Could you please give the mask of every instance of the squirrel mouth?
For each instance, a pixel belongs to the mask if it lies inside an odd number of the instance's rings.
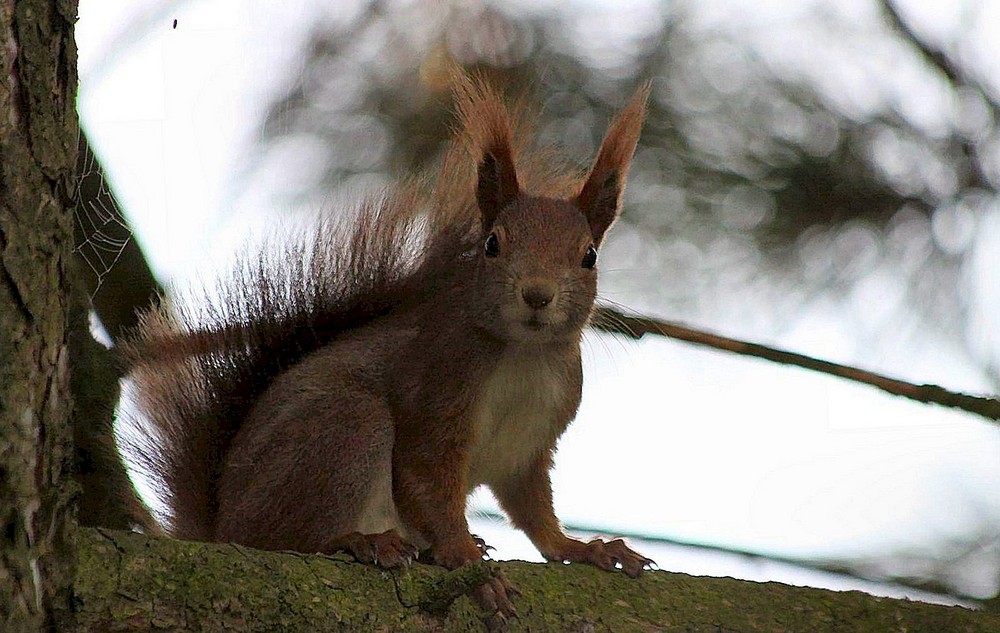
[[[526,328],[535,331],[541,330],[549,327],[550,323],[534,318],[523,320],[522,325]]]

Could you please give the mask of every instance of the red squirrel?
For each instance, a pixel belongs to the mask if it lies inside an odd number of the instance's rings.
[[[488,485],[511,520],[548,560],[584,562],[636,576],[652,563],[619,540],[582,542],[565,536],[554,513],[549,475],[556,443],[577,412],[582,388],[580,340],[596,299],[598,250],[619,211],[627,172],[645,114],[650,84],[643,85],[613,122],[586,177],[554,165],[549,151],[529,149],[526,117],[484,82],[461,74],[453,80],[460,126],[435,176],[425,182],[411,180],[365,202],[349,226],[329,220],[299,245],[283,243],[277,254],[246,261],[217,298],[196,311],[165,305],[146,315],[137,335],[126,347],[137,424],[146,432],[138,457],[162,484],[166,504],[165,531],[174,537],[307,552],[350,552],[360,561],[394,568],[420,553],[450,570],[483,558],[483,543],[470,534],[465,514],[467,496],[478,484]],[[502,615],[512,615],[510,584],[496,579],[483,589],[485,604]]]

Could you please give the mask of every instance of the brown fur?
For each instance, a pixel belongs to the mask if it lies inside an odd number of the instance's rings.
[[[276,258],[249,258],[215,302],[198,312],[167,306],[148,315],[128,351],[137,425],[146,440],[132,450],[164,486],[167,532],[182,538],[238,542],[262,548],[328,552],[347,548],[363,559],[365,546],[390,551],[379,562],[390,566],[406,555],[406,541],[428,550],[435,561],[452,569],[482,556],[464,518],[466,495],[478,483],[489,485],[513,520],[549,559],[587,561],[609,569],[619,562],[632,575],[649,562],[618,542],[584,544],[565,537],[553,512],[548,474],[556,441],[577,412],[582,386],[579,343],[596,295],[596,270],[582,264],[617,216],[626,173],[638,136],[650,87],[643,86],[611,126],[586,180],[554,165],[548,152],[529,147],[530,129],[522,107],[508,108],[497,92],[480,81],[458,74],[454,87],[461,125],[435,179],[409,182],[364,204],[349,228],[326,221],[302,246],[286,240],[277,245]],[[503,613],[510,606],[505,597],[496,606]]]

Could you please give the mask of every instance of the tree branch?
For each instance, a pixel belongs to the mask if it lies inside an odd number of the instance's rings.
[[[603,304],[596,308],[591,326],[595,329],[639,339],[646,334],[654,334],[721,350],[803,368],[874,386],[888,393],[924,403],[932,403],[955,408],[981,416],[995,422],[1000,420],[1000,401],[992,397],[976,396],[955,392],[933,384],[918,385],[865,370],[755,343],[748,342],[707,332],[676,323],[639,316],[630,316]]]
[[[481,615],[466,597],[459,598],[445,615],[436,616],[419,607],[430,586],[450,575],[443,569],[416,563],[407,570],[389,572],[347,561],[346,557],[257,551],[248,548],[151,538],[135,533],[81,529],[74,601],[78,633],[93,631],[192,630],[264,631],[283,630],[336,631],[482,631]],[[508,562],[497,565],[524,594],[516,600],[520,616],[510,629],[538,631],[706,631],[739,632],[808,631],[814,633],[882,631],[957,631],[977,633],[1000,630],[1000,615],[959,608],[874,597],[858,592],[842,592],[722,578],[696,577],[660,571],[648,572],[636,580],[588,566]]]

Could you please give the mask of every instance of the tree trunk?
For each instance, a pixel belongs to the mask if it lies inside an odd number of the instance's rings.
[[[67,421],[70,408],[68,373],[67,320],[69,297],[67,267],[71,252],[72,220],[70,209],[78,132],[75,104],[77,82],[76,53],[73,31],[77,8],[75,0],[0,0],[0,631],[13,632],[61,629],[67,624],[74,557],[70,435]]]
[[[234,545],[194,543],[107,530],[81,529],[76,594],[78,633],[129,631],[345,631],[372,632],[485,631],[476,608],[465,595],[470,587],[476,587],[491,570],[485,564],[454,572],[419,564],[392,573],[348,561],[347,557],[260,551]],[[510,631],[618,633],[638,632],[775,633],[994,633],[1000,630],[1000,614],[870,596],[860,592],[842,592],[654,571],[635,580],[589,566],[509,562],[498,565],[523,594],[514,601],[520,616]]]

